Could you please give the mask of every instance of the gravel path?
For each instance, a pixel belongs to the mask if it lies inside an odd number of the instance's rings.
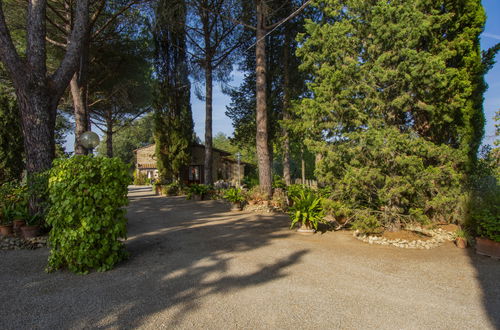
[[[127,328],[283,329],[500,329],[500,262],[473,254],[471,249],[459,250],[449,243],[432,250],[410,250],[387,246],[374,246],[358,241],[348,233],[340,232],[302,236],[289,230],[287,216],[229,212],[229,207],[218,201],[192,202],[179,197],[156,197],[142,187],[130,187],[129,234],[127,245],[131,258],[111,271],[80,276],[66,272],[44,273],[48,249],[0,251],[0,329],[36,329]]]

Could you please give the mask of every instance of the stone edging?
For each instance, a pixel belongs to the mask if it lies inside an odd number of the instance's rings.
[[[0,237],[0,250],[8,250],[31,249],[35,249],[47,246],[47,236],[43,236],[39,237],[27,239],[23,239],[14,237]]]
[[[421,232],[432,237],[431,239],[427,240],[418,240],[410,241],[401,239],[391,240],[384,238],[362,234],[357,230],[353,232],[354,237],[362,241],[370,244],[389,245],[401,248],[416,249],[429,249],[437,247],[441,245],[446,241],[452,241],[455,239],[453,233],[444,230],[440,228],[434,229],[424,229],[418,226],[407,225],[404,229],[408,230]]]

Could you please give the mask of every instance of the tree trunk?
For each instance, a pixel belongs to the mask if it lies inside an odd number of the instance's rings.
[[[206,64],[205,75],[206,94],[205,99],[206,110],[205,129],[205,150],[204,173],[204,183],[210,186],[213,182],[212,171],[213,159],[212,132],[212,105],[213,83],[212,68],[211,64]],[[207,63],[209,63],[208,60],[207,58]]]
[[[74,153],[77,155],[88,155],[88,150],[81,145],[80,140],[81,135],[90,129],[90,120],[88,108],[88,97],[87,93],[88,89],[88,74],[90,39],[88,33],[84,36],[78,67],[70,82],[70,88],[74,107],[75,127],[75,136]],[[67,44],[69,42],[72,20],[72,9],[69,3],[65,2],[65,7],[66,17],[68,24],[66,25],[67,35]]]
[[[268,125],[266,97],[266,45],[265,36],[266,32],[265,25],[266,21],[265,16],[264,0],[256,0],[257,17],[256,36],[257,41],[256,46],[256,132],[256,147],[258,160],[259,178],[260,187],[263,193],[267,194],[270,199],[272,196],[272,182],[271,167],[268,143]]]
[[[107,157],[112,158],[113,156],[113,127],[112,112],[110,109],[107,113],[106,120],[106,153]]]
[[[286,29],[285,34],[283,65],[284,70],[283,93],[283,117],[284,121],[290,120],[290,67],[289,63],[290,49],[289,45],[291,41],[290,34]],[[285,183],[287,186],[291,185],[290,155],[290,139],[288,129],[283,125],[283,140],[284,138],[283,147],[283,175]]]
[[[87,84],[85,83],[81,84],[78,73],[75,73],[70,83],[71,92],[73,101],[74,108],[75,126],[75,155],[85,155],[88,153],[87,149],[82,146],[80,142],[80,138],[82,134],[88,130],[89,124],[87,101]]]
[[[29,94],[19,90],[17,92],[19,107],[22,119],[22,126],[27,173],[31,176],[46,171],[51,167],[52,160],[54,156],[54,121],[52,120],[53,102],[45,89],[31,89]],[[40,196],[34,194],[30,194],[29,209],[31,214],[35,214],[42,211],[40,204]],[[29,176],[28,182],[30,186],[34,183]]]
[[[304,155],[304,149],[302,146],[301,151],[301,164],[302,180],[302,184],[305,184],[306,180],[305,162]]]

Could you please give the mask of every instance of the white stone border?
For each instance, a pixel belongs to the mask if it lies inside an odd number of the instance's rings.
[[[410,241],[402,239],[398,239],[392,240],[376,236],[372,236],[361,234],[358,230],[354,231],[353,236],[358,239],[369,244],[390,245],[401,248],[416,249],[429,249],[437,247],[441,245],[446,241],[454,241],[455,238],[453,233],[444,230],[440,228],[428,230],[422,228],[418,226],[407,225],[404,229],[406,230],[415,231],[423,233],[432,237],[431,239],[427,240],[418,240]]]

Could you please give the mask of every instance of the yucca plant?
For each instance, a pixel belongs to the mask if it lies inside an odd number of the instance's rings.
[[[312,191],[306,191],[304,190],[299,192],[297,196],[292,196],[293,205],[290,209],[290,216],[292,221],[290,228],[291,229],[298,223],[306,227],[311,227],[317,230],[320,222],[324,222],[324,213],[321,204],[321,198],[316,196]]]

